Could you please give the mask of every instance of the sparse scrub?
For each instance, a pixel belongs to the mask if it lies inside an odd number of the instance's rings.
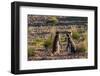
[[[49,48],[52,47],[52,40],[50,36],[48,39],[44,41],[44,44],[43,44],[45,48]]]
[[[77,32],[72,32],[72,38],[76,40],[78,40],[80,38],[80,34]]]
[[[81,40],[77,45],[77,50],[83,52],[87,52],[88,51],[87,47],[88,48],[87,35],[87,33],[84,33],[82,36],[83,40],[82,38]]]
[[[28,50],[28,56],[34,56],[35,54],[34,50],[35,51],[36,50],[32,47],[29,47]]]
[[[77,51],[82,52],[87,52],[87,42],[85,41],[81,42],[77,45]]]

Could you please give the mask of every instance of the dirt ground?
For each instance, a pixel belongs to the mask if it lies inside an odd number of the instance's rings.
[[[66,51],[61,51],[60,54],[53,55],[52,56],[50,52],[42,51],[35,51],[33,56],[28,57],[28,59],[29,61],[34,60],[53,60],[66,59],[86,59],[87,57],[87,53],[81,52],[77,52],[74,54],[70,54]]]

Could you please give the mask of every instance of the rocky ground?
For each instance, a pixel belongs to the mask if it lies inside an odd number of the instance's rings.
[[[52,56],[50,52],[42,51],[35,51],[33,56],[28,57],[29,62],[31,60],[52,60],[65,59],[78,59],[87,58],[87,53],[81,52],[77,52],[74,54],[70,54],[66,51],[61,51],[60,54],[53,55]]]

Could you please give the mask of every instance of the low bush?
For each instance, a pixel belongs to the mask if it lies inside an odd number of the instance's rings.
[[[44,45],[45,48],[50,48],[52,45],[52,40],[50,39],[46,39],[48,40],[45,40],[43,45]]]
[[[32,47],[29,47],[28,50],[28,56],[34,56],[35,54],[34,50],[35,51],[36,50]]]
[[[80,38],[80,34],[77,32],[72,32],[72,38],[76,40],[78,40]]]

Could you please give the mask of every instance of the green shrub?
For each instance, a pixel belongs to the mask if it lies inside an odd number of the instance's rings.
[[[77,32],[73,32],[72,34],[72,38],[78,40],[80,38],[80,34]]]
[[[50,40],[45,40],[44,43],[44,47],[48,47],[47,48],[51,47],[52,43],[52,41]]]
[[[44,40],[40,38],[41,39],[36,39],[32,41],[32,45],[35,46],[41,46],[41,44],[42,44]]]
[[[35,42],[42,42],[44,40],[40,38],[35,40],[37,41]]]
[[[35,49],[31,47],[29,47],[28,50],[28,56],[34,56],[35,55],[35,51],[34,53]]]
[[[57,23],[58,21],[58,20],[55,16],[53,16],[49,18],[49,20],[54,27]]]
[[[43,45],[47,50],[47,48],[51,48],[52,46],[52,38],[50,37],[46,40],[45,40]]]

